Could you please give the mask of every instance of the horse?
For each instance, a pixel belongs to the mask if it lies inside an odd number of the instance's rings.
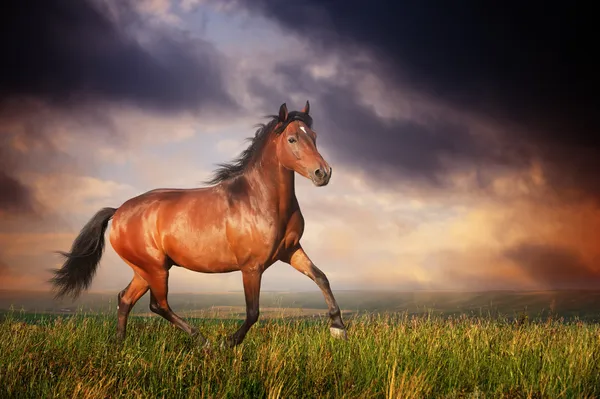
[[[133,271],[133,279],[118,295],[117,342],[125,340],[128,316],[133,306],[149,289],[151,310],[191,336],[209,345],[208,341],[197,328],[191,326],[171,309],[167,300],[169,271],[173,265],[200,273],[218,273],[241,272],[246,306],[245,322],[223,342],[231,348],[241,344],[249,330],[259,319],[259,300],[262,274],[277,261],[287,263],[314,281],[323,293],[330,320],[330,335],[347,341],[347,331],[327,277],[311,260],[300,243],[305,223],[295,192],[295,173],[309,179],[318,187],[326,186],[332,177],[332,168],[317,150],[317,137],[309,111],[310,105],[308,100],[302,110],[289,112],[285,102],[280,107],[278,115],[271,115],[268,123],[260,124],[248,148],[230,163],[220,163],[205,187],[186,189],[154,189],[126,201],[118,208],[103,208],[92,217],[76,237],[69,252],[58,251],[65,259],[62,267],[53,270],[52,284],[57,299],[66,295],[75,299],[91,284],[104,250],[105,232],[111,219],[110,242],[114,250]]]

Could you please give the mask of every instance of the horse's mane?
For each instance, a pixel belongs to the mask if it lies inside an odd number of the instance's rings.
[[[261,153],[267,140],[271,133],[281,134],[290,123],[295,120],[301,121],[311,128],[313,122],[311,116],[305,113],[297,111],[293,111],[288,113],[288,117],[285,122],[275,129],[279,121],[278,115],[265,116],[272,119],[266,124],[259,124],[254,127],[258,128],[253,138],[247,138],[246,140],[251,142],[248,148],[243,151],[237,158],[228,163],[224,163],[218,164],[219,167],[215,170],[212,178],[205,183],[212,185],[240,175],[244,173],[253,159]]]

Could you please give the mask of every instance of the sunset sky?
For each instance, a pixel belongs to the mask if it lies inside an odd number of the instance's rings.
[[[49,269],[59,266],[62,260],[51,251],[68,250],[79,229],[102,207],[118,207],[129,198],[158,187],[201,187],[219,162],[229,161],[242,151],[265,114],[275,114],[284,101],[290,110],[299,110],[309,99],[320,151],[335,170],[329,186],[317,187],[298,175],[296,192],[307,224],[302,242],[308,255],[328,276],[333,289],[406,290],[455,290],[600,288],[600,134],[598,89],[593,83],[600,69],[593,59],[591,12],[568,4],[501,2],[502,8],[479,1],[453,2],[410,1],[142,0],[13,0],[2,15],[0,78],[0,288],[48,290]],[[241,273],[208,275],[172,268],[170,283],[171,292],[242,290]],[[119,291],[129,283],[132,272],[108,245],[91,291]],[[277,263],[265,273],[263,290],[319,290],[313,282],[284,263]]]

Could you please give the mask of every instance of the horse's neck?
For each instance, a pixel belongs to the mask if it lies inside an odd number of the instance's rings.
[[[281,165],[277,165],[279,166],[278,174],[279,178],[278,185],[279,192],[278,196],[278,200],[281,214],[288,214],[289,208],[293,207],[296,200],[295,191],[295,175],[294,171],[289,170]]]
[[[260,168],[254,168],[246,177],[251,182],[250,186],[260,190],[257,194],[261,197],[266,209],[272,209],[276,208],[279,211],[276,213],[282,217],[289,215],[296,201],[294,172],[287,169],[271,158],[263,160]]]

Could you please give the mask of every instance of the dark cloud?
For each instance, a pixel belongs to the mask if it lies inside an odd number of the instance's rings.
[[[284,92],[303,93],[316,99],[311,109],[316,121],[316,130],[324,133],[319,136],[319,141],[331,151],[337,160],[349,165],[355,165],[384,181],[388,181],[391,176],[402,176],[441,188],[447,184],[447,173],[458,167],[474,168],[478,170],[493,163],[499,165],[521,165],[525,162],[520,153],[509,146],[498,147],[463,123],[445,118],[439,115],[422,115],[417,119],[384,118],[378,115],[375,109],[361,102],[362,93],[356,90],[350,76],[348,84],[313,77],[304,66],[293,63],[282,63],[275,67],[273,76],[282,78]],[[285,97],[282,91],[253,78],[248,85],[248,91],[272,106]],[[482,188],[490,182],[481,176],[479,183]]]
[[[256,96],[255,98],[262,102],[263,109],[271,111],[269,113],[274,113],[278,108],[287,96],[271,85],[264,83],[257,76],[252,76],[246,81],[247,90]]]
[[[523,119],[534,121],[535,117],[555,118],[565,117],[568,129],[587,118],[599,103],[590,84],[597,71],[589,46],[592,30],[591,19],[585,20],[584,11],[571,4],[547,2],[526,4],[506,2],[490,5],[475,1],[452,3],[441,1],[370,2],[366,7],[363,1],[353,0],[341,2],[312,0],[287,4],[274,0],[263,0],[255,2],[247,2],[249,6],[280,22],[283,27],[294,30],[306,38],[324,46],[337,45],[363,45],[383,60],[415,86],[460,103],[488,105],[508,110],[511,117],[522,115]],[[556,111],[556,116],[543,115],[550,110]],[[582,117],[574,121],[576,114]],[[597,124],[594,118],[588,121]]]
[[[23,213],[32,214],[34,201],[31,193],[28,187],[18,180],[13,174],[16,167],[15,158],[8,149],[10,144],[0,127],[0,221],[4,220],[8,217],[12,215]],[[0,121],[3,119],[0,114]]]
[[[29,189],[16,179],[8,175],[0,169],[0,221],[2,218],[4,212],[24,211],[29,212],[31,208],[32,201]]]
[[[324,52],[354,51],[357,47],[367,49],[382,69],[381,73],[392,87],[399,83],[427,93],[456,107],[473,111],[517,125],[521,128],[505,132],[504,143],[519,149],[515,152],[529,158],[540,157],[550,181],[560,188],[578,190],[600,198],[600,182],[594,174],[600,167],[600,124],[597,117],[600,104],[596,75],[599,68],[591,49],[595,47],[591,11],[583,9],[580,4],[560,2],[501,2],[493,4],[475,1],[461,2],[428,1],[376,2],[366,3],[356,0],[342,2],[311,0],[289,3],[272,0],[243,1],[248,7],[277,21],[283,28],[296,33]],[[389,139],[390,128],[369,132],[375,137]],[[388,147],[403,145],[394,139]]]
[[[569,249],[560,247],[532,244],[521,244],[505,251],[504,256],[513,261],[525,272],[533,279],[550,289],[570,289],[579,288],[598,289],[600,286],[600,270],[587,265],[576,253]]]
[[[4,259],[3,254],[1,248],[0,249],[0,289],[6,289],[7,285],[5,279],[6,279],[10,276],[11,272],[8,265],[3,259]]]
[[[2,57],[0,71],[0,215],[30,213],[34,207],[31,191],[18,177],[23,168],[46,171],[66,162],[68,155],[51,147],[52,130],[63,122],[76,132],[82,126],[87,134],[113,134],[113,125],[102,104],[127,104],[160,112],[195,111],[210,112],[235,109],[237,105],[228,94],[222,74],[224,59],[210,43],[191,37],[178,29],[145,25],[144,18],[136,12],[132,1],[58,0],[9,0],[3,7],[0,47]],[[142,32],[149,44],[143,47],[134,36],[133,31]],[[20,152],[15,148],[12,138],[17,136],[28,149]]]
[[[203,106],[234,106],[224,87],[220,67],[220,56],[211,44],[197,39],[192,39],[180,32],[159,33],[153,39],[151,52],[126,34],[128,26],[119,26],[116,22],[137,26],[143,23],[127,1],[117,2],[119,19],[111,18],[108,9],[100,7],[101,2],[61,0],[10,0],[3,9],[0,48],[4,60],[0,64],[0,102],[23,96],[38,98],[57,104],[74,104],[87,99],[127,102],[160,110],[196,109]]]
[[[357,163],[370,172],[398,172],[416,178],[423,178],[438,185],[444,183],[440,180],[440,174],[445,168],[441,157],[446,156],[456,159],[471,158],[478,153],[479,143],[472,137],[467,126],[453,124],[447,121],[432,121],[428,125],[409,120],[387,120],[379,117],[373,110],[359,104],[351,91],[338,89],[330,91],[320,98],[319,105],[323,106],[321,124],[326,132],[320,139],[328,148],[340,154],[340,159],[349,164]],[[470,161],[477,162],[476,158]]]

